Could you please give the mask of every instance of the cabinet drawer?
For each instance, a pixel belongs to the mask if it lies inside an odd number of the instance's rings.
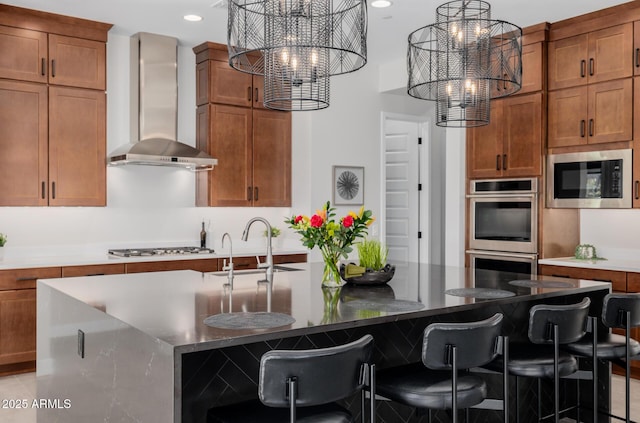
[[[4,270],[0,271],[0,290],[18,290],[22,289],[35,288],[37,279],[54,278],[61,278],[61,267],[53,267],[51,268],[42,268],[24,269]]]
[[[184,270],[192,270],[204,272],[218,271],[216,259],[197,259],[195,260],[182,260],[168,261],[150,262],[128,263],[126,265],[126,273],[156,272],[159,271]]]
[[[234,269],[236,270],[257,269],[257,261],[256,256],[246,256],[244,257],[233,257]],[[228,264],[229,261],[228,258],[218,258],[218,268],[222,269],[225,264]],[[262,263],[266,257],[263,256],[259,256]]]
[[[94,276],[95,275],[124,274],[125,272],[125,266],[124,262],[119,264],[92,265],[80,266],[68,266],[62,268],[62,277]]]
[[[307,254],[287,254],[285,255],[274,255],[273,258],[274,264],[298,263],[307,262]]]
[[[539,272],[544,275],[590,280],[608,282],[612,283],[612,291],[616,291],[625,292],[627,288],[627,277],[626,272],[596,269],[578,268],[564,266],[540,265]]]
[[[627,273],[627,292],[640,292],[640,273],[634,273],[631,272]]]

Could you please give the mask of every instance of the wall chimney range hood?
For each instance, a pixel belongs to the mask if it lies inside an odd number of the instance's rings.
[[[177,74],[177,39],[149,33],[138,33],[131,37],[131,138],[132,142],[119,147],[110,154],[107,160],[109,165],[118,165],[131,164],[181,167],[196,170],[211,170],[217,164],[217,160],[206,153],[191,146],[177,141],[177,111],[178,97]]]

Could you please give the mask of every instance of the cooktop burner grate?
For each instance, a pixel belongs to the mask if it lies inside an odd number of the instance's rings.
[[[204,254],[210,254],[214,253],[214,250],[209,248],[193,247],[163,247],[159,248],[149,248],[127,249],[112,249],[108,250],[109,255],[112,255],[120,257],[133,257],[144,256],[167,255],[181,255]]]

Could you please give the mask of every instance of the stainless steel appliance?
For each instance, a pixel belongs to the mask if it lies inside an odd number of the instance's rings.
[[[204,254],[214,254],[214,249],[195,247],[161,247],[159,248],[149,248],[127,249],[112,249],[108,250],[109,255],[121,257],[155,256],[156,255],[181,255]]]
[[[537,253],[537,225],[538,221],[537,204],[537,178],[522,178],[521,179],[477,180],[471,181],[470,200],[469,249],[478,250],[498,251],[516,253]]]
[[[615,150],[548,155],[547,174],[547,207],[554,208],[632,208],[632,149]]]
[[[468,250],[470,262],[470,266],[475,272],[488,270],[491,271],[495,270],[506,273],[500,273],[506,282],[513,280],[537,275],[537,254],[526,254],[499,252]]]

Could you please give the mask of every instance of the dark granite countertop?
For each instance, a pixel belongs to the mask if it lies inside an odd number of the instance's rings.
[[[172,346],[179,353],[203,350],[291,336],[362,326],[481,307],[489,301],[504,303],[610,289],[609,283],[542,276],[532,277],[528,275],[479,270],[474,273],[470,269],[421,264],[397,265],[394,278],[386,285],[365,287],[346,285],[339,289],[321,289],[322,262],[286,265],[300,270],[276,272],[270,298],[266,284],[256,282],[265,275],[258,271],[236,272],[233,293],[230,298],[226,274],[219,272],[205,274],[193,271],[177,271],[53,279],[39,281]],[[276,320],[274,324],[286,324],[270,328],[230,329],[208,326],[203,322],[207,317],[230,312],[230,299],[233,312],[262,312],[261,316],[268,312],[291,316],[295,321],[289,324],[286,320]],[[239,314],[213,319],[218,321],[245,316]]]

